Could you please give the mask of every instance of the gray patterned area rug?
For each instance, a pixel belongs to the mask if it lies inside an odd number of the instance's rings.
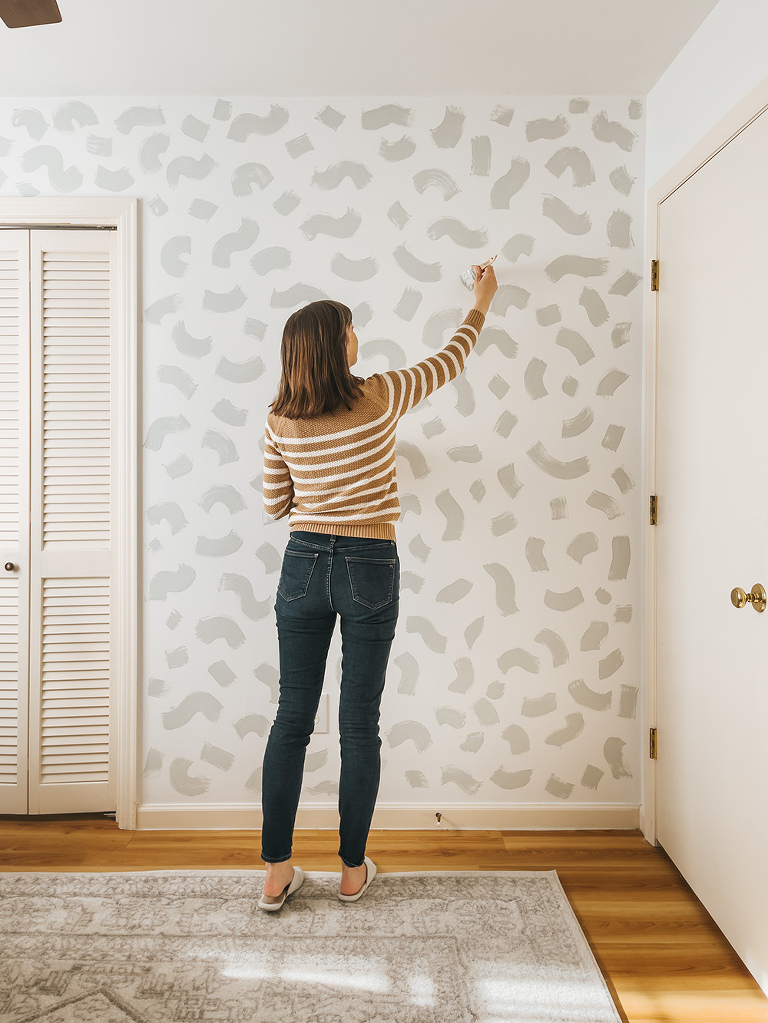
[[[264,876],[263,870],[161,871],[98,873],[0,872],[0,1020],[12,1023],[199,1023],[558,1023],[616,1023],[621,1020],[555,871],[379,873],[358,903],[338,901],[339,873],[308,872],[304,884],[275,914],[257,909]]]

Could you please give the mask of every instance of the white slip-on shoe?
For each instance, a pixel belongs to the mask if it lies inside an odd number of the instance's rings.
[[[337,894],[340,900],[346,902],[352,902],[356,901],[361,897],[376,875],[377,871],[376,865],[365,855],[364,860],[367,870],[367,874],[365,882],[361,888],[357,893],[350,895],[341,894],[340,890]]]
[[[267,896],[263,894],[258,904],[259,908],[268,911],[275,911],[280,909],[284,903],[287,897],[300,888],[304,881],[304,873],[300,867],[295,866],[293,878],[280,895],[275,897]]]

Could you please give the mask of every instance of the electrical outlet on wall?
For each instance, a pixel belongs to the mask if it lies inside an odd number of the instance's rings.
[[[321,696],[315,720],[314,734],[324,733],[328,733],[329,729],[329,694],[323,693]]]

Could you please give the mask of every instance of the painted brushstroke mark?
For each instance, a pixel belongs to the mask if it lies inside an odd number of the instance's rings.
[[[296,159],[307,152],[311,151],[315,148],[308,136],[305,133],[284,143],[285,147],[292,159]]]
[[[499,417],[494,425],[494,432],[505,438],[508,438],[513,428],[517,425],[518,419],[515,415],[506,409]]]
[[[190,796],[196,796],[204,794],[210,787],[211,779],[201,776],[190,776],[188,772],[193,762],[183,758],[175,758],[171,763],[169,769],[169,781],[173,789],[183,795]]]
[[[288,216],[300,203],[300,199],[292,190],[284,193],[273,203],[273,207],[281,216]]]
[[[534,637],[534,641],[546,646],[549,650],[552,657],[553,667],[557,667],[569,661],[569,653],[565,642],[559,634],[549,629],[543,629]]]
[[[394,310],[395,314],[407,322],[411,320],[417,311],[422,301],[423,296],[422,293],[413,289],[406,287],[397,305]],[[399,365],[404,365],[404,362]]]
[[[398,344],[390,339],[375,339],[364,343],[360,348],[360,354],[366,359],[372,359],[378,356],[383,356],[387,361],[389,370],[404,366],[406,363],[406,357],[404,349]]]
[[[482,784],[469,773],[457,767],[450,766],[442,769],[441,784],[455,783],[458,787],[468,794],[473,795],[478,791]]]
[[[505,512],[492,518],[491,523],[491,531],[493,536],[502,536],[517,526],[517,520],[512,512]]]
[[[401,231],[410,218],[410,216],[399,202],[395,202],[389,209],[387,214],[390,219]]]
[[[545,593],[544,600],[545,605],[556,611],[566,611],[570,610],[584,602],[584,598],[579,587],[577,586],[568,591],[560,592],[547,589]]]
[[[576,255],[568,254],[556,258],[545,268],[545,272],[553,283],[557,283],[563,277],[570,274],[582,277],[588,277],[601,276],[607,272],[609,260],[600,258],[584,257]]]
[[[30,136],[34,141],[39,142],[47,131],[49,126],[42,113],[38,110],[34,108],[15,108],[11,117],[11,125],[16,128],[25,128]]]
[[[520,157],[512,160],[510,170],[493,184],[490,191],[490,201],[492,209],[510,209],[510,200],[523,188],[530,176],[530,163],[524,158]]]
[[[579,113],[584,113],[588,111],[590,101],[583,98],[574,98],[570,100],[569,107],[569,112],[574,114]]]
[[[591,324],[596,327],[600,326],[608,320],[610,315],[603,300],[598,292],[588,287],[584,287],[578,302],[586,311]]]
[[[576,212],[556,196],[552,195],[545,195],[542,210],[543,215],[553,221],[564,231],[572,235],[583,235],[589,232],[593,226],[589,214],[585,212],[580,214]]]
[[[159,157],[166,152],[170,144],[170,136],[163,133],[154,133],[147,138],[141,145],[139,151],[139,162],[142,169],[145,173],[155,173],[162,170],[162,165]]]
[[[246,318],[243,329],[244,333],[259,340],[264,340],[268,325],[255,318]]]
[[[222,121],[226,121],[230,119],[232,114],[232,103],[226,100],[218,99],[215,105],[213,113],[213,118]]]
[[[634,481],[622,465],[611,474],[619,490],[623,494],[628,493],[635,485]]]
[[[484,616],[482,616],[470,623],[464,631],[464,637],[468,647],[471,650],[477,639],[482,633],[484,626]]]
[[[277,704],[279,695],[279,673],[275,667],[263,661],[258,667],[253,669],[253,673],[259,681],[266,685],[270,692],[270,704]]]
[[[618,647],[605,657],[599,661],[599,669],[598,674],[600,679],[604,679],[609,677],[614,674],[621,667],[624,662],[623,654]]]
[[[231,403],[228,399],[220,399],[212,409],[212,413],[221,421],[233,426],[241,426],[245,424],[248,414],[248,409],[239,408]]]
[[[438,282],[442,276],[440,263],[426,263],[408,251],[406,244],[401,244],[393,253],[394,259],[403,270],[411,277],[422,282]]]
[[[568,689],[569,693],[576,703],[597,711],[604,711],[611,707],[612,700],[612,692],[608,691],[603,693],[594,691],[587,686],[582,678],[575,680],[569,684]]]
[[[636,178],[629,175],[626,166],[622,166],[616,168],[610,172],[609,179],[616,191],[625,196],[629,196]]]
[[[247,506],[241,494],[230,484],[218,484],[208,489],[199,502],[201,507],[208,513],[218,504],[222,504],[231,514],[245,510]],[[269,544],[264,544],[256,551],[257,557],[263,558],[265,552],[273,552],[273,557],[276,553],[275,549]],[[274,570],[274,556],[272,562],[273,568],[268,568],[265,560],[264,564],[268,572]]]
[[[418,534],[410,541],[409,548],[410,552],[417,558],[425,563],[432,549],[426,544],[420,534]]]
[[[575,479],[588,473],[590,469],[590,464],[588,456],[583,456],[572,460],[562,461],[555,458],[548,453],[540,441],[527,451],[528,456],[542,471],[557,479]]]
[[[479,503],[482,501],[486,493],[486,489],[482,479],[475,480],[470,488],[470,492],[473,498]]]
[[[224,706],[211,694],[204,691],[197,691],[187,695],[178,706],[162,714],[163,727],[167,730],[172,730],[186,725],[196,714],[201,713],[209,721],[217,721]]]
[[[565,438],[570,438],[581,435],[591,426],[594,420],[594,414],[591,408],[587,406],[580,411],[577,415],[569,419],[562,421],[561,437]]]
[[[182,255],[191,256],[191,236],[174,236],[166,241],[160,249],[160,260],[162,268],[170,275],[179,278],[185,275],[189,267],[188,261],[180,259]]]
[[[224,639],[231,649],[239,648],[245,641],[245,635],[239,625],[231,618],[224,616],[211,616],[198,620],[195,626],[195,634],[201,642],[209,644],[218,639]]]
[[[611,769],[612,774],[615,779],[619,779],[623,777],[633,777],[631,772],[623,757],[623,749],[626,743],[618,737],[609,737],[604,744],[603,751],[604,756]]]
[[[609,627],[607,623],[603,621],[593,621],[582,636],[580,646],[581,651],[598,650],[609,632]]]
[[[210,174],[217,165],[210,155],[205,154],[197,160],[189,156],[180,156],[171,160],[166,169],[166,178],[172,188],[175,188],[182,177],[188,178],[192,180],[203,180]]]
[[[635,99],[630,101],[628,108],[628,115],[630,119],[638,119],[642,118],[643,112],[643,105],[642,101]]]
[[[200,442],[200,448],[209,448],[219,456],[219,465],[227,465],[233,461],[239,461],[240,457],[232,439],[225,434],[221,434],[216,430],[207,430]]]
[[[237,167],[232,175],[231,184],[234,196],[241,197],[252,194],[254,183],[261,191],[275,179],[270,170],[263,164],[256,162],[250,162]]]
[[[539,717],[555,711],[557,708],[557,700],[555,692],[549,692],[538,697],[524,698],[522,703],[521,712],[521,716],[532,717]]]
[[[231,291],[223,293],[216,292],[206,289],[204,291],[202,304],[203,308],[219,313],[224,313],[237,310],[245,303],[247,297],[238,284]]]
[[[632,247],[635,244],[631,234],[631,227],[632,219],[629,214],[621,210],[617,210],[612,213],[607,222],[607,233],[610,246],[627,249]]]
[[[339,787],[338,783],[329,780],[325,780],[314,786],[305,785],[305,791],[310,795],[325,795],[337,797],[339,793]]]
[[[377,130],[392,124],[403,126],[408,126],[412,123],[413,115],[412,109],[394,104],[386,104],[375,108],[363,111],[361,115],[361,125],[364,130]]]
[[[257,714],[250,714],[241,718],[234,722],[234,727],[240,739],[244,739],[246,735],[255,733],[262,737],[266,734],[270,727],[270,723],[263,715]]]
[[[521,788],[527,785],[532,777],[533,769],[525,769],[514,772],[505,771],[502,767],[498,767],[490,777],[490,781],[499,787],[506,790],[512,790]]]
[[[603,604],[608,604],[611,602],[612,598],[611,594],[602,587],[595,590],[595,596],[598,601]]]
[[[583,787],[596,791],[600,781],[604,775],[603,771],[593,765],[588,764],[584,770],[580,784]]]
[[[508,359],[512,359],[516,357],[518,350],[518,343],[502,328],[493,326],[489,326],[482,330],[475,346],[476,351],[481,354],[487,350],[490,346],[495,346],[504,357]]]
[[[133,106],[122,112],[115,120],[115,125],[120,134],[129,134],[132,129],[139,126],[143,127],[164,124],[166,123],[161,107]]]
[[[422,771],[412,770],[405,771],[405,777],[409,784],[413,788],[425,788],[429,787],[428,780]]]
[[[402,589],[409,589],[413,592],[418,594],[421,590],[425,582],[424,578],[413,572],[403,571],[400,578],[401,580],[400,584]]]
[[[470,173],[475,176],[488,176],[490,172],[491,160],[491,139],[487,136],[477,136],[472,138],[471,142],[472,160]]]
[[[281,566],[282,560],[280,555],[274,546],[268,543],[265,543],[256,549],[256,557],[262,562],[266,574],[273,574],[278,571]],[[204,496],[205,503],[203,506],[207,512],[219,499],[218,493],[211,493],[219,490],[221,488],[215,487]],[[224,502],[231,512],[244,510],[246,504],[242,501],[242,508],[238,505],[231,508],[225,498]]]
[[[413,695],[415,694],[419,671],[418,662],[412,654],[408,653],[403,653],[393,660],[395,664],[400,670],[401,676],[397,692],[406,695]]]
[[[625,271],[614,283],[609,290],[609,294],[616,294],[624,296],[628,296],[640,282],[643,277],[631,271]]]
[[[602,111],[592,120],[592,130],[596,140],[608,143],[613,143],[623,150],[628,152],[632,151],[638,136],[619,122],[609,120],[606,111]]]
[[[347,176],[358,190],[365,187],[372,180],[372,174],[364,165],[351,161],[342,161],[330,166],[324,171],[315,171],[311,183],[324,190],[332,190],[338,187]]]
[[[549,566],[544,555],[543,550],[545,540],[540,538],[530,537],[526,540],[525,555],[532,572],[549,571]]]
[[[224,557],[234,553],[242,547],[243,541],[234,530],[230,530],[227,534],[221,537],[208,537],[204,535],[199,535],[196,543],[195,552],[201,556]]]
[[[481,697],[472,707],[480,723],[485,726],[489,726],[498,723],[500,719],[497,711],[493,704],[485,697]]]
[[[550,500],[551,516],[553,521],[556,520],[568,518],[567,501],[565,497],[557,497]]]
[[[509,239],[503,246],[501,251],[505,258],[515,263],[521,255],[531,256],[535,244],[535,240],[532,236],[525,234],[517,234]],[[518,306],[518,308],[524,308],[524,306]],[[529,296],[529,292],[524,293]],[[525,289],[519,289],[521,292]]]
[[[326,748],[306,755],[305,758],[304,770],[309,773],[316,771],[325,766],[328,758],[328,749]]]
[[[29,150],[21,157],[21,166],[25,173],[31,173],[43,167],[47,170],[49,183],[52,188],[61,193],[69,193],[78,189],[83,182],[84,178],[80,170],[74,165],[64,169],[64,159],[62,153],[54,146],[40,145]]]
[[[80,101],[69,101],[58,107],[53,115],[53,126],[56,131],[72,135],[75,131],[75,123],[80,127],[98,124],[98,118],[91,107]]]
[[[556,177],[560,178],[566,169],[570,169],[572,173],[573,187],[585,187],[591,185],[596,179],[594,168],[588,155],[583,149],[576,147],[564,147],[557,151],[545,165],[546,169]]]
[[[626,321],[617,323],[612,330],[611,338],[613,347],[618,348],[630,341],[631,322]]]
[[[447,106],[443,120],[438,126],[429,131],[437,147],[442,148],[454,148],[462,137],[465,116],[462,110],[453,106]]]
[[[537,310],[535,315],[540,326],[547,326],[561,321],[562,318],[558,304],[553,304]]]
[[[152,525],[156,525],[160,522],[167,521],[172,535],[176,534],[188,525],[188,521],[181,507],[176,502],[161,502],[148,508],[146,513],[148,522]]]
[[[265,365],[262,359],[257,355],[242,362],[234,362],[222,356],[215,370],[216,375],[235,383],[248,383],[257,379],[265,372]]]
[[[607,429],[602,442],[602,446],[612,451],[616,451],[620,443],[625,431],[624,427],[612,423]]]
[[[478,752],[484,743],[484,733],[480,732],[474,732],[468,734],[464,741],[460,746],[461,749],[467,752],[474,753]]]
[[[244,251],[251,247],[257,239],[260,231],[258,223],[250,218],[242,217],[240,226],[236,231],[225,234],[217,240],[213,247],[211,259],[212,266],[223,268],[231,268],[231,257],[234,252]]]
[[[390,747],[394,748],[409,740],[413,742],[414,746],[418,752],[422,753],[432,745],[433,740],[427,728],[421,722],[409,720],[396,723],[386,734],[387,741]]]
[[[147,754],[143,773],[145,777],[153,774],[157,774],[161,769],[164,761],[164,754],[152,746]]]
[[[217,212],[219,207],[217,205],[202,199],[194,199],[190,205],[189,210],[189,215],[207,222]]]
[[[410,442],[402,441],[397,441],[395,448],[396,455],[405,458],[409,465],[411,472],[415,479],[421,479],[428,475],[430,471],[424,455],[420,449]]]
[[[601,396],[612,396],[619,386],[621,386],[628,378],[628,374],[618,369],[612,369],[599,381],[595,393]]]
[[[177,366],[158,366],[157,377],[161,383],[167,383],[176,386],[187,399],[191,397],[198,386],[187,373]]]
[[[464,528],[464,514],[460,506],[447,488],[439,493],[435,499],[436,506],[446,520],[446,525],[441,538],[445,542],[461,539]]]
[[[379,150],[379,155],[385,160],[391,162],[399,162],[412,156],[416,149],[416,144],[412,138],[408,136],[404,136],[397,140],[392,142],[382,139]]]
[[[454,708],[444,706],[435,708],[435,717],[438,725],[446,724],[456,729],[462,728],[466,721],[466,715],[462,712]]]
[[[585,726],[583,714],[576,712],[566,715],[566,725],[560,729],[554,731],[544,739],[546,744],[561,747],[578,736],[583,731]]]
[[[464,247],[475,248],[486,246],[488,241],[487,233],[484,228],[472,229],[456,218],[446,217],[434,222],[428,227],[427,234],[433,240],[437,240],[443,237],[447,236],[455,243]]]
[[[180,353],[196,358],[200,358],[206,355],[210,352],[212,344],[212,337],[208,337],[201,339],[196,338],[189,334],[183,320],[177,323],[171,331],[171,335],[176,346]]]
[[[187,474],[192,470],[193,465],[189,457],[185,454],[181,454],[169,463],[164,463],[164,466],[170,478],[175,479]]]
[[[623,514],[623,510],[619,504],[611,496],[599,491],[593,491],[585,502],[590,506],[604,513],[608,519],[612,519]]]
[[[573,354],[578,364],[582,365],[594,358],[595,352],[583,336],[577,332],[563,327],[558,333],[556,343],[559,346],[564,348]]]
[[[291,255],[288,249],[280,246],[274,246],[257,252],[250,260],[250,266],[259,276],[263,276],[275,270],[286,269],[291,265]]]
[[[631,605],[620,605],[622,606],[617,606],[614,612],[614,621],[627,623],[631,622],[633,609]]]
[[[520,755],[530,751],[530,740],[528,735],[522,727],[516,724],[512,724],[506,728],[502,734],[502,739],[509,744],[511,755]]]
[[[471,659],[467,657],[462,657],[453,662],[456,673],[456,677],[448,686],[448,690],[463,694],[467,692],[474,682],[474,670]]]
[[[493,579],[495,586],[495,604],[503,616],[516,613],[520,610],[515,603],[515,582],[509,570],[501,564],[495,562],[483,565],[484,569]]]
[[[638,687],[622,684],[620,688],[620,703],[618,716],[623,718],[632,719],[636,718],[636,713],[638,697]]]
[[[263,601],[258,601],[255,597],[251,583],[245,576],[234,573],[223,573],[218,587],[219,591],[226,591],[233,592],[238,599],[242,613],[251,620],[258,621],[268,616],[273,608],[274,602],[271,597]]]
[[[245,113],[237,115],[230,125],[227,137],[238,142],[245,142],[251,134],[257,134],[263,136],[276,133],[286,124],[289,118],[288,110],[272,103],[268,115],[261,116],[250,113]]]
[[[581,565],[585,556],[598,550],[599,546],[596,534],[593,532],[584,532],[577,535],[571,542],[566,549],[566,553],[572,558]]]
[[[422,431],[427,439],[445,432],[445,425],[440,417],[434,417],[436,418],[422,425]]]
[[[347,116],[328,105],[324,109],[316,114],[316,119],[330,128],[335,131],[343,122]]]
[[[424,643],[430,650],[440,653],[444,653],[447,645],[447,637],[441,634],[430,620],[422,616],[408,616],[406,619],[406,632],[420,635]]]
[[[210,129],[210,125],[202,121],[191,114],[187,114],[181,124],[181,129],[184,134],[196,141],[200,142],[204,141]]]
[[[337,276],[345,280],[359,282],[370,280],[378,271],[378,265],[374,257],[367,257],[360,259],[351,259],[338,252],[333,257],[330,264],[331,271]]]
[[[519,667],[530,673],[539,674],[540,659],[523,648],[518,647],[507,650],[497,659],[497,663],[501,671],[505,674],[513,667]]]
[[[446,330],[450,330],[452,335],[463,320],[463,310],[459,308],[452,308],[439,311],[431,315],[426,322],[422,337],[423,343],[430,348],[437,349],[444,347]]]
[[[262,790],[262,767],[257,767],[250,775],[244,784],[244,788],[251,793],[257,799],[261,798]]]
[[[165,439],[170,434],[185,430],[190,428],[190,422],[182,415],[161,417],[152,422],[148,428],[144,444],[147,449],[155,451],[160,450]]]
[[[541,359],[535,357],[530,360],[524,374],[524,386],[529,396],[532,400],[536,400],[545,396],[549,393],[544,384],[543,375],[548,365]]]
[[[491,114],[491,120],[504,126],[508,127],[514,115],[514,108],[507,107],[502,105],[498,105]]]
[[[272,307],[287,308],[323,299],[328,297],[323,291],[311,285],[304,283],[299,283],[281,292],[274,289],[269,303]]]
[[[188,650],[186,646],[181,646],[171,650],[165,651],[166,661],[169,668],[174,668],[181,667],[187,664],[189,660]]]
[[[545,785],[545,790],[554,796],[561,799],[565,799],[569,798],[574,788],[574,784],[566,782],[557,777],[556,775],[552,774]]]
[[[608,575],[608,579],[612,581],[626,579],[630,562],[630,537],[626,535],[617,536],[612,539],[612,557]]]
[[[564,393],[565,393],[572,397],[577,393],[579,386],[579,382],[572,376],[565,377],[561,386]]]
[[[228,771],[233,765],[235,758],[234,754],[213,746],[206,742],[203,746],[199,759],[216,767],[224,771]]]
[[[526,122],[526,138],[528,142],[532,142],[542,139],[553,140],[561,137],[569,131],[570,125],[567,119],[564,115],[559,115],[552,119],[542,118]]]
[[[347,238],[353,236],[359,228],[362,222],[361,214],[352,208],[348,208],[342,217],[334,217],[324,214],[315,214],[311,216],[300,225],[300,229],[308,240],[314,240],[319,234],[341,238]]]
[[[514,466],[514,462],[500,468],[497,473],[497,477],[502,487],[511,498],[515,497],[523,485],[515,473]]]

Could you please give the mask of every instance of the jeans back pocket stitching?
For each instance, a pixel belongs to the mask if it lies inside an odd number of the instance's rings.
[[[286,550],[286,554],[301,558],[312,560],[312,565],[308,574],[305,588],[303,592],[290,597],[286,596],[284,592],[281,592],[280,581],[278,583],[277,590],[281,597],[288,602],[306,596],[311,578],[319,555],[318,553],[309,553]]]
[[[381,559],[359,558],[345,556],[345,560],[347,564],[348,574],[352,596],[354,600],[371,610],[375,610],[391,602],[393,595],[396,563],[396,559]],[[359,563],[385,564],[391,566],[393,570],[391,574],[389,594],[386,600],[373,605],[367,603],[355,595],[355,587],[350,567],[350,562]]]

